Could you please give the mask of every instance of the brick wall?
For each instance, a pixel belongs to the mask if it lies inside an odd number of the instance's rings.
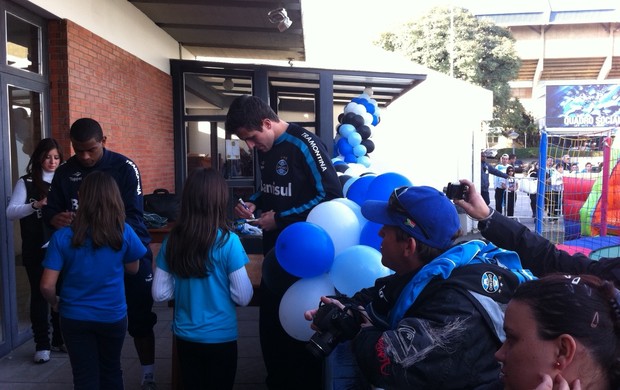
[[[107,139],[106,147],[127,156],[136,162],[142,174],[144,193],[150,193],[156,188],[167,188],[174,191],[174,164],[172,112],[172,82],[170,76],[87,30],[70,21],[51,21],[48,27],[49,35],[51,118],[51,135],[59,140],[69,156],[70,144],[68,134],[71,123],[82,117],[90,117],[100,122]]]

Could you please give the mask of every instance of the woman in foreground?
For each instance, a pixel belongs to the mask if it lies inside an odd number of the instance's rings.
[[[495,355],[502,366],[502,376],[506,389],[518,390],[585,389],[617,389],[620,383],[619,327],[620,309],[618,303],[620,293],[611,283],[590,275],[579,276],[555,274],[533,281],[527,282],[518,287],[506,310],[504,327],[507,339]]]

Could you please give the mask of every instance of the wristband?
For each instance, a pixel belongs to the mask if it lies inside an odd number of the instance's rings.
[[[471,217],[470,218],[475,221],[480,222],[488,221],[491,218],[495,211],[493,208],[490,208],[490,212],[489,213],[486,217],[479,219],[478,219]]]

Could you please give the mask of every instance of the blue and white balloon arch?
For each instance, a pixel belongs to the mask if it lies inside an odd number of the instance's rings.
[[[371,162],[369,156],[375,149],[374,143],[370,138],[374,129],[380,123],[380,110],[376,100],[371,98],[372,92],[372,88],[366,88],[364,93],[354,98],[345,106],[344,111],[338,117],[337,134],[334,140],[335,146],[335,158],[339,158],[346,163],[357,163],[369,168]]]

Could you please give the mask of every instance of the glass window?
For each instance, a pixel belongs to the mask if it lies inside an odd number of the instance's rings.
[[[218,170],[228,179],[251,179],[254,175],[253,155],[246,143],[240,140],[235,135],[231,138],[227,138],[225,132],[223,122],[197,121],[187,121],[186,126],[187,152],[187,169],[188,173],[193,169],[199,167],[211,167]],[[211,147],[215,141],[217,148]]]
[[[41,70],[40,58],[41,56],[40,44],[41,40],[41,32],[39,27],[28,22],[9,13],[6,13],[7,44],[6,51],[7,65],[35,73],[40,74]]]
[[[186,73],[184,76],[184,89],[185,115],[226,115],[230,103],[235,97],[245,94],[252,95],[252,78],[245,76],[232,76],[216,74],[200,74]]]
[[[11,181],[13,186],[22,175],[26,174],[26,168],[34,149],[42,137],[41,112],[41,94],[36,92],[12,86],[8,87],[9,108],[9,124],[11,159]],[[17,300],[18,331],[21,333],[30,331],[29,305],[30,297],[30,287],[22,260],[22,246],[20,224],[16,221],[12,224],[13,230],[14,253]]]

